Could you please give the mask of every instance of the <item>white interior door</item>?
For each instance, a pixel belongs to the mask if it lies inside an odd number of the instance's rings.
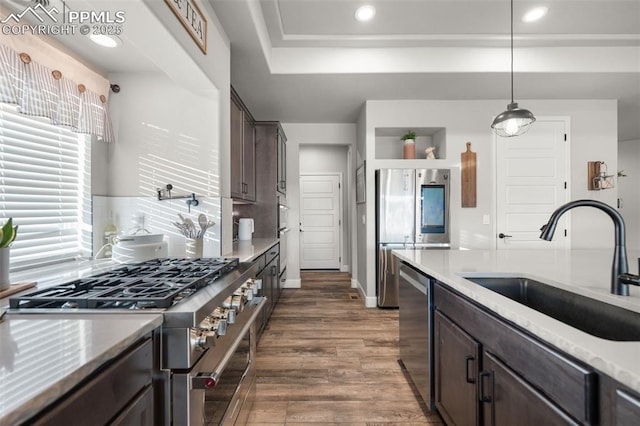
[[[300,180],[300,269],[340,269],[341,245],[340,237],[341,215],[341,192],[339,175],[301,175]]]
[[[536,122],[526,134],[509,138],[496,137],[497,202],[496,235],[498,249],[523,248],[570,248],[568,234],[568,214],[563,215],[551,243],[540,239],[540,227],[547,222],[552,212],[559,206],[568,201],[569,191],[567,182],[569,150],[567,132],[568,125],[567,120],[542,120]]]

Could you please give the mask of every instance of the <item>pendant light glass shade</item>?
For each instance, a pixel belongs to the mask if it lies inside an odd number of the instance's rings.
[[[511,62],[511,103],[507,106],[507,110],[495,117],[491,127],[498,136],[505,137],[511,137],[521,135],[527,132],[531,126],[536,120],[532,112],[526,109],[522,109],[518,108],[518,104],[514,102],[513,77],[513,0],[511,0]]]
[[[536,120],[533,114],[529,110],[518,108],[518,103],[512,102],[507,106],[507,110],[503,112],[496,117],[491,125],[492,128],[498,136],[507,137],[517,136],[525,133]]]

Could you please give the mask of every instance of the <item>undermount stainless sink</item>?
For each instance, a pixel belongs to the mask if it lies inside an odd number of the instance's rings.
[[[564,323],[594,336],[609,340],[620,341],[640,341],[640,313],[628,310],[583,296],[527,278],[515,277],[464,277],[466,279]]]

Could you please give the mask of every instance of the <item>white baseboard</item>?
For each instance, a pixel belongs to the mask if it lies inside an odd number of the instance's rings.
[[[287,279],[285,283],[284,288],[301,288],[301,280],[299,279]]]
[[[352,278],[352,288],[357,288],[360,294],[364,299],[365,303],[365,307],[370,308],[376,308],[377,306],[377,298],[374,296],[365,296],[365,294],[361,285],[358,280],[354,280]]]
[[[371,297],[372,296],[367,296],[365,299],[365,307],[370,308],[376,308],[377,306],[377,299],[375,296]]]
[[[340,272],[345,272],[349,273],[351,270],[349,265],[341,265],[340,270]]]

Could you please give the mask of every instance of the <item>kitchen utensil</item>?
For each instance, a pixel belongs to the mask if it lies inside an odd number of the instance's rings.
[[[204,234],[205,229],[206,231],[208,221],[206,215],[201,213],[198,217],[198,221],[201,229],[201,232]]]

